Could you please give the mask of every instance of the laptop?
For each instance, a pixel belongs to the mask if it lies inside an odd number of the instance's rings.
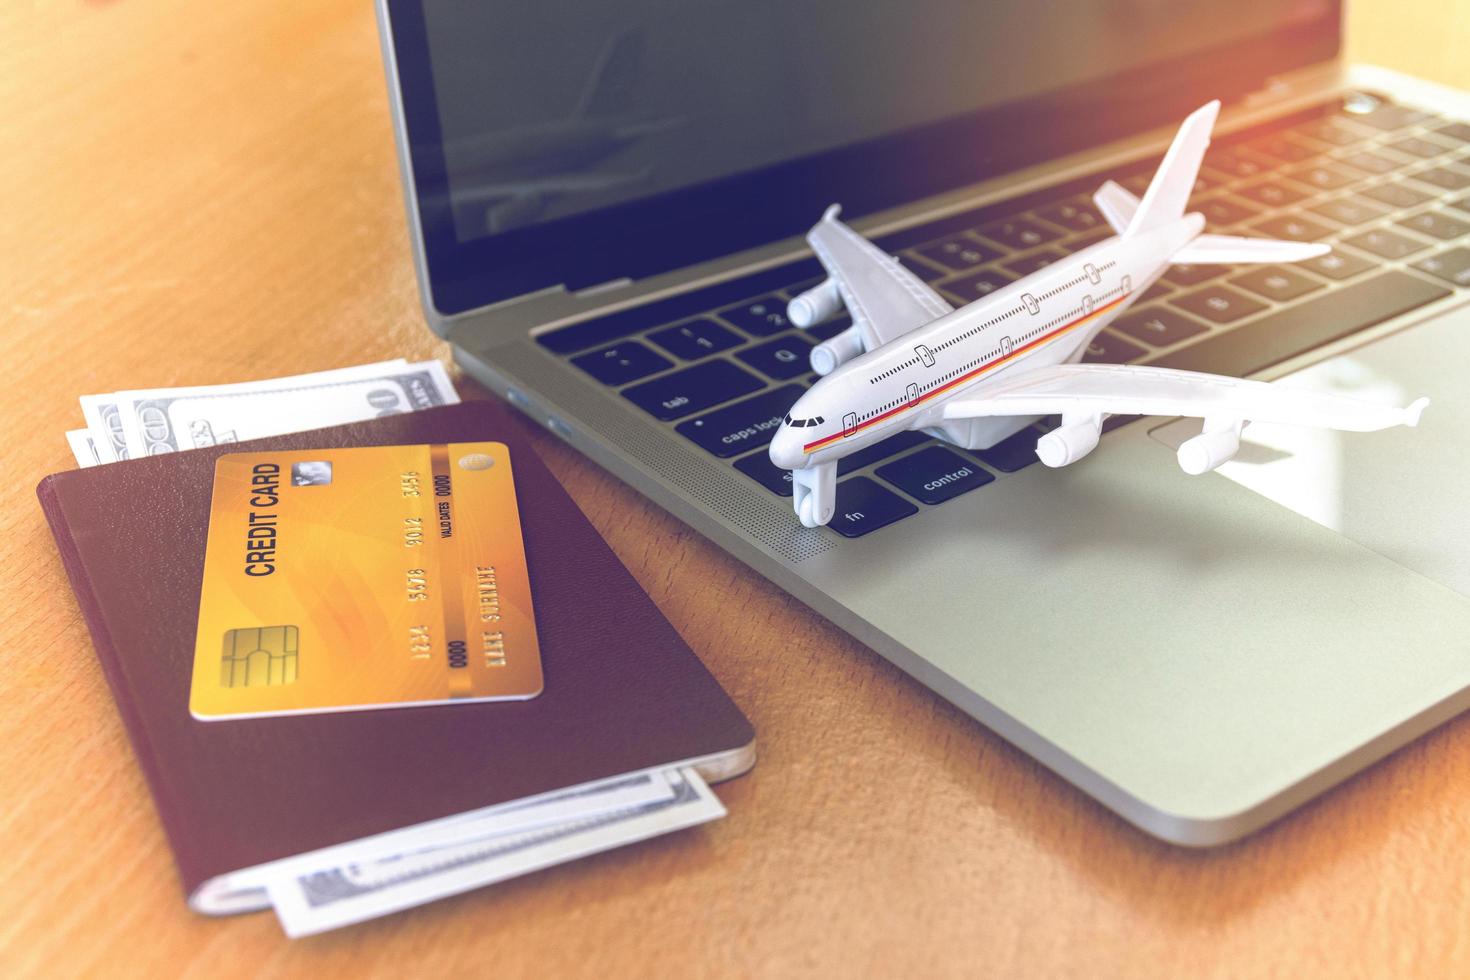
[[[529,416],[1142,831],[1184,846],[1221,845],[1269,823],[1470,705],[1470,518],[1463,433],[1470,429],[1470,97],[1414,78],[1341,63],[1342,7],[1334,0],[1175,4],[1088,0],[1057,9],[1029,3],[569,3],[456,5],[379,0],[378,10],[418,277],[426,316],[463,369]],[[1200,424],[1161,418],[1111,418],[1095,452],[1065,470],[1036,465],[1046,420],[974,452],[908,431],[842,461],[832,523],[808,529],[793,514],[790,475],[772,466],[767,446],[789,408],[813,381],[811,350],[848,327],[841,316],[801,331],[787,319],[787,305],[824,275],[802,236],[830,207],[957,308],[1112,234],[1090,195],[1108,179],[1142,194],[1180,120],[1213,98],[1224,104],[1190,204],[1214,233],[1330,243],[1330,254],[1279,267],[1175,266],[1087,348],[1086,360],[1187,368],[1396,402],[1431,397],[1421,426],[1347,435],[1252,424],[1235,459],[1203,477],[1182,474],[1174,455]],[[781,657],[780,636],[752,656]]]

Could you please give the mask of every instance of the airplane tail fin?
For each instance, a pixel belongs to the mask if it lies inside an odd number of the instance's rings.
[[[1194,112],[1184,121],[1126,229],[1124,235],[1132,235],[1172,223],[1183,217],[1221,104],[1216,99]]]

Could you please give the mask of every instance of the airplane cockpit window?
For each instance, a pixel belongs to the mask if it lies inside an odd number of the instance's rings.
[[[819,416],[807,419],[799,418],[794,418],[788,414],[783,419],[785,425],[792,427],[807,427],[819,425],[824,422],[824,418]]]

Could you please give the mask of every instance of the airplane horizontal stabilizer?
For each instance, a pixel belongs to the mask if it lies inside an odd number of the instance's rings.
[[[1171,264],[1204,264],[1283,263],[1301,261],[1326,254],[1332,249],[1326,244],[1207,234],[1202,234],[1170,258]]]
[[[1139,205],[1139,199],[1125,188],[1114,181],[1108,179],[1094,194],[1093,199],[1095,204],[1115,233],[1122,234],[1130,223]]]

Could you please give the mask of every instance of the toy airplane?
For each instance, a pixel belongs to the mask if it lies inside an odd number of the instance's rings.
[[[1102,185],[1093,200],[1116,234],[957,310],[893,258],[837,220],[838,206],[831,206],[807,238],[830,277],[789,302],[788,320],[807,329],[846,307],[854,325],[811,350],[812,367],[821,377],[792,407],[769,446],[772,463],[792,472],[794,508],[803,526],[826,525],[834,513],[838,460],[904,429],[918,429],[967,449],[986,449],[1045,415],[1061,415],[1061,426],[1040,437],[1035,451],[1052,468],[1076,462],[1098,445],[1103,419],[1112,414],[1201,417],[1204,430],[1178,448],[1179,465],[1191,475],[1209,472],[1235,455],[1244,423],[1252,420],[1362,431],[1417,424],[1427,398],[1399,408],[1287,389],[1262,382],[1155,367],[1076,363],[1100,330],[1118,316],[1172,264],[1277,263],[1304,260],[1330,251],[1326,245],[1203,234],[1204,217],[1185,211],[1220,105],[1213,101],[1186,119],[1141,201],[1112,180]]]

